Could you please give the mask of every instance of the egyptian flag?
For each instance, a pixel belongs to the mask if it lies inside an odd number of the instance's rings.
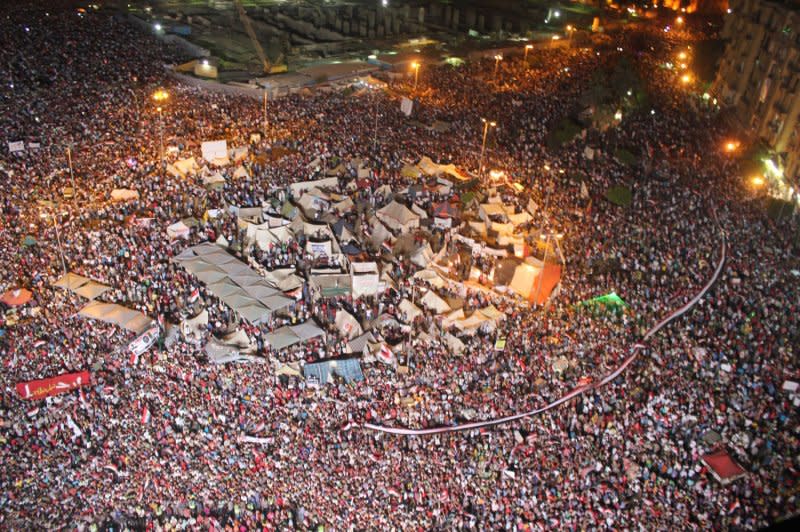
[[[390,348],[384,343],[382,343],[381,346],[376,355],[378,360],[387,364],[393,364],[395,360],[394,355]]]
[[[198,299],[200,294],[199,292],[199,288],[196,287],[191,293],[189,296],[188,301],[190,303],[192,303]]]
[[[149,424],[149,423],[151,419],[151,414],[149,408],[145,405],[143,409],[142,410],[141,419],[141,423],[144,424]]]
[[[135,367],[138,364],[139,356],[138,354],[132,351],[129,358],[129,361],[130,365]]]
[[[732,514],[740,507],[740,503],[738,499],[732,503],[729,507],[728,510],[728,515]]]

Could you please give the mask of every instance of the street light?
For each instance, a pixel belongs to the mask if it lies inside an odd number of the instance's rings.
[[[531,49],[533,49],[533,45],[532,44],[528,44],[525,46],[524,53],[524,61],[527,61],[528,54]]]
[[[495,61],[494,76],[494,81],[497,82],[497,78],[499,69],[499,64],[500,62],[503,58],[501,54],[496,54],[494,57]]]
[[[566,27],[566,31],[569,38],[571,40],[573,32],[574,32],[574,27],[571,25],[567,25]]]
[[[420,67],[420,63],[415,61],[416,62],[413,62],[411,66],[415,73],[414,90],[415,91],[417,90],[418,80],[418,76]]]
[[[759,188],[764,185],[765,182],[762,176],[755,176],[751,178],[751,182],[753,186]]]
[[[163,115],[162,108],[159,104],[156,109],[159,114],[159,125],[160,141],[161,161],[161,165],[163,169],[165,154],[164,156],[163,125]],[[157,102],[167,101],[169,94],[163,89],[158,89],[152,96],[153,100]]]
[[[725,144],[725,148],[726,152],[731,153],[735,152],[737,150],[739,143],[736,141],[729,141]]]
[[[53,221],[53,225],[55,229],[60,258],[62,264],[62,268],[65,276],[67,273],[66,263],[65,261],[63,247],[61,243],[60,236],[59,227],[56,218],[56,214],[49,214],[45,212],[40,213],[40,218],[46,220],[50,217]]]
[[[482,176],[483,174],[483,163],[488,133],[489,128],[492,127],[492,128],[496,127],[496,121],[488,121],[484,118],[480,118],[484,125],[483,131],[482,144],[479,166],[479,175]]]
[[[690,74],[683,74],[685,75],[681,76],[681,82],[684,84],[689,84],[691,80],[692,79]]]

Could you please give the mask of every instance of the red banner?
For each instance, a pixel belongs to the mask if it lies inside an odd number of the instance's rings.
[[[19,383],[15,386],[17,391],[23,399],[37,400],[67,392],[74,390],[82,386],[90,384],[90,373],[86,371],[81,372],[65,374],[49,378]]]

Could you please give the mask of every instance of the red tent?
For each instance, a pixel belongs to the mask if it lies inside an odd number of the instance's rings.
[[[712,453],[702,456],[701,459],[706,465],[717,480],[723,484],[727,484],[745,475],[745,470],[737,463],[733,459],[725,449],[721,449]]]
[[[20,306],[29,302],[32,297],[32,292],[23,288],[7,290],[0,298],[0,302],[1,302],[9,306]]]

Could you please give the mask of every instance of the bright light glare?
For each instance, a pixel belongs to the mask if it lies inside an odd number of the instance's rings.
[[[754,186],[758,187],[762,186],[765,182],[763,178],[760,176],[755,176],[751,178],[751,182]]]
[[[161,31],[162,29],[162,25],[160,23],[156,23],[154,26],[155,30],[157,31]]]

